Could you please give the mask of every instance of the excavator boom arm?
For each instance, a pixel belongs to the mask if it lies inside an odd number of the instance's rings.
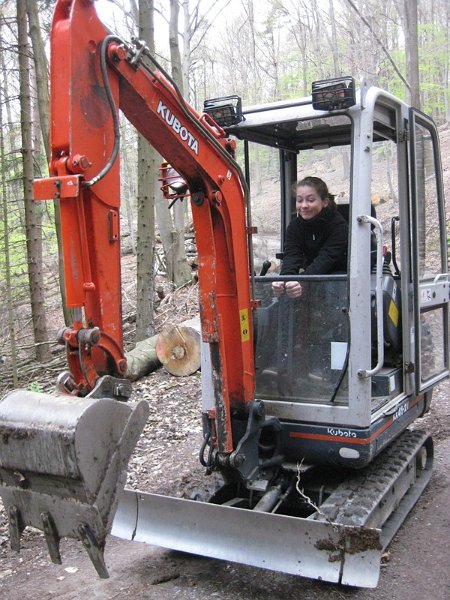
[[[51,39],[52,60],[51,75],[51,179],[35,182],[36,199],[60,199],[67,301],[74,317],[73,327],[65,331],[62,337],[67,346],[72,380],[71,387],[81,394],[91,391],[100,375],[123,376],[126,368],[122,343],[120,280],[120,242],[119,223],[120,189],[118,154],[118,108],[159,153],[183,176],[189,186],[199,260],[200,307],[203,339],[210,345],[215,401],[214,417],[219,452],[232,452],[230,410],[245,412],[247,403],[254,399],[254,375],[245,196],[240,172],[227,147],[230,143],[222,129],[205,115],[201,115],[185,102],[175,87],[162,73],[144,65],[145,46],[138,42],[136,47],[129,46],[107,32],[97,16],[93,3],[85,0],[61,1],[56,6]]]

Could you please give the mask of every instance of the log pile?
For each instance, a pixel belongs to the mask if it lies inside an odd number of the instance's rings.
[[[166,325],[162,332],[138,343],[134,349],[126,353],[128,367],[126,377],[132,381],[139,379],[163,365],[166,371],[175,376],[184,376],[191,375],[200,369],[201,355],[201,343],[200,322],[199,315],[178,325]]]
[[[137,343],[133,349],[125,353],[127,361],[127,369],[126,378],[132,381],[138,380],[163,366],[170,374],[181,377],[191,375],[200,369],[201,353],[201,332],[199,315],[178,325],[166,325],[161,333]],[[53,389],[56,375],[67,368],[66,355],[61,349],[50,362],[43,364],[36,363],[34,360],[22,361],[19,370],[19,387],[26,387],[36,382],[37,391],[45,391]],[[8,364],[0,363],[0,397],[13,387],[12,367]]]

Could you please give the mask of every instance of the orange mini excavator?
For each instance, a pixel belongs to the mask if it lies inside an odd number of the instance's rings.
[[[428,410],[434,385],[449,375],[447,238],[437,130],[431,119],[383,90],[362,83],[358,90],[351,76],[315,83],[310,97],[245,108],[236,96],[207,100],[202,114],[191,108],[140,40],[129,44],[108,32],[99,20],[92,0],[57,0],[51,34],[51,177],[34,182],[35,200],[59,199],[67,301],[74,322],[59,335],[67,351],[68,371],[60,375],[55,394],[13,390],[0,401],[0,493],[8,515],[12,548],[19,550],[22,530],[29,525],[43,530],[52,560],[60,563],[59,540],[65,536],[81,539],[100,576],[108,577],[103,553],[107,534],[242,563],[350,585],[372,587],[377,585],[381,555],[431,477],[433,446],[428,434],[407,427]],[[202,372],[204,437],[200,455],[207,472],[219,471],[225,484],[205,503],[124,489],[127,463],[148,416],[147,402],[131,403],[122,338],[120,248],[119,109],[183,178],[189,191],[198,252],[203,360]],[[328,275],[280,275],[266,267],[274,244],[283,244],[286,225],[295,213],[292,184],[311,170],[333,181],[339,192],[337,208],[349,222],[348,272]],[[264,162],[275,186],[276,205],[267,205],[271,217],[255,226],[251,224],[249,189],[255,177],[255,151]],[[272,295],[272,281],[298,279],[304,291],[301,299]],[[385,201],[374,208],[371,201],[383,194]],[[242,171],[234,155],[243,157]],[[251,205],[257,214],[258,198]]]

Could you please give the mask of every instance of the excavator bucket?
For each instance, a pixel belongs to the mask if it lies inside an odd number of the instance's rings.
[[[12,549],[19,551],[21,534],[27,525],[43,531],[52,561],[61,564],[59,542],[62,537],[78,538],[85,547],[100,577],[108,577],[103,554],[105,539],[113,520],[119,493],[125,484],[127,464],[148,416],[148,404],[144,401],[134,406],[108,397],[99,398],[99,390],[109,390],[110,384],[98,387],[88,396],[83,398],[62,394],[51,395],[23,390],[16,390],[6,395],[0,402],[0,492],[9,521],[10,540]]]

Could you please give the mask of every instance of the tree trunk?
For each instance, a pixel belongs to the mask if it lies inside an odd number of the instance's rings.
[[[174,262],[172,242],[173,238],[173,227],[172,218],[167,201],[161,194],[156,199],[155,206],[159,232],[164,251],[164,254],[166,262],[167,276],[170,281],[174,282]]]
[[[189,75],[191,67],[191,41],[193,33],[191,25],[191,16],[189,8],[189,2],[185,1],[183,4],[184,21],[183,40],[183,50],[181,59],[182,61],[182,78],[185,97],[189,100],[191,100],[189,86]]]
[[[49,121],[50,120],[48,78],[49,74],[48,64],[41,35],[37,3],[33,0],[26,0],[27,13],[29,25],[29,31],[32,44],[34,64],[36,76],[36,81],[37,95],[39,114],[44,146],[48,162],[50,157]]]
[[[126,378],[135,381],[149,374],[161,366],[161,363],[158,358],[156,352],[156,343],[159,336],[155,335],[137,343],[134,349],[125,354],[127,362],[127,369]]]
[[[26,6],[28,18],[30,35],[32,41],[34,65],[36,76],[37,99],[38,105],[40,125],[47,162],[48,165],[50,159],[50,138],[49,134],[50,130],[49,125],[50,114],[48,80],[48,62],[46,57],[42,38],[37,5],[35,0],[26,0]],[[69,325],[71,322],[70,310],[66,307],[66,301],[61,234],[60,213],[60,209],[59,200],[54,202],[54,209],[55,227],[58,250],[58,264],[59,286],[62,303],[65,324]]]
[[[405,44],[407,55],[407,76],[410,87],[410,104],[417,109],[421,108],[420,92],[419,69],[418,40],[418,11],[417,0],[404,0]]]
[[[191,271],[187,261],[185,249],[185,206],[181,201],[177,201],[174,205],[173,210],[173,226],[171,250],[172,266],[173,277],[172,280],[176,287],[180,286],[191,280]],[[170,0],[169,44],[170,48],[172,76],[181,93],[184,94],[183,73],[181,57],[179,46],[178,37],[179,4],[178,0]]]
[[[26,0],[17,0],[17,13],[19,60],[20,94],[21,122],[23,169],[23,186],[27,243],[28,270],[33,329],[36,348],[36,357],[38,361],[43,362],[49,359],[50,353],[47,345],[48,337],[45,308],[44,279],[42,269],[42,238],[41,221],[36,203],[33,200],[32,182],[34,177],[33,164],[32,137],[32,126],[30,121],[32,112],[30,92],[29,55],[27,31]]]
[[[170,0],[170,12],[169,35],[169,42],[171,62],[171,73],[174,80],[182,93],[184,92],[183,71],[178,39],[179,33],[178,29],[179,17],[179,4],[178,0]]]
[[[127,123],[122,123],[121,128],[121,173],[122,179],[121,192],[122,200],[125,206],[125,214],[128,225],[131,251],[134,256],[137,252],[136,243],[136,234],[134,221],[135,207],[132,201],[137,195],[136,184],[136,175],[137,171],[136,164],[135,147],[134,143],[131,144],[131,152],[130,149],[129,134],[133,137],[133,143],[137,137],[137,134],[135,130],[127,126]]]
[[[334,0],[329,0],[329,9],[331,29],[331,50],[333,58],[334,78],[340,76],[340,72],[338,50],[337,34],[336,27],[336,23],[334,9]]]
[[[138,140],[138,223],[137,246],[137,307],[136,330],[136,341],[144,340],[154,333],[154,317],[153,313],[154,297],[154,253],[155,237],[154,198],[155,181],[157,170],[157,153],[140,134]],[[154,7],[153,0],[139,0],[139,36],[148,44],[150,51],[154,54]]]
[[[9,244],[10,244],[9,235],[9,217],[8,213],[6,177],[5,172],[6,166],[3,121],[3,102],[5,97],[3,93],[3,85],[0,89],[0,154],[1,176],[1,201],[4,233],[3,237],[4,241],[3,247],[4,253],[5,288],[6,304],[7,308],[6,315],[8,333],[10,345],[11,362],[13,382],[14,387],[18,387],[17,358],[16,338],[15,336],[14,315],[12,295],[11,272]],[[0,24],[0,33],[1,31],[1,22]]]

